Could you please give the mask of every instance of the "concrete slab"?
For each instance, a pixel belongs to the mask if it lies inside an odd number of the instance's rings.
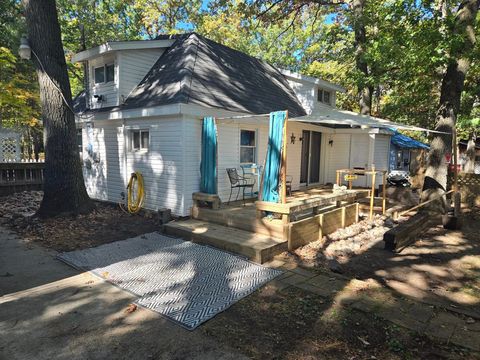
[[[219,344],[198,331],[189,332],[151,311],[139,308],[131,314],[125,311],[127,307],[135,299],[132,295],[124,291],[88,274],[79,274],[66,265],[53,259],[50,252],[38,247],[31,251],[15,236],[0,229],[0,274],[10,273],[14,275],[0,278],[3,295],[0,299],[0,358],[12,360],[44,360],[57,359],[61,360],[92,359],[217,359],[246,359],[243,355],[235,350]],[[8,248],[8,253],[2,250]]]

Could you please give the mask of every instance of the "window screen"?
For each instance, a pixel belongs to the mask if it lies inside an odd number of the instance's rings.
[[[115,79],[115,69],[114,64],[108,64],[105,66],[106,72],[106,82],[113,82]]]
[[[255,163],[256,159],[255,160],[256,154],[256,132],[251,130],[241,130],[240,137],[240,163]]]
[[[105,69],[103,66],[94,69],[94,76],[95,84],[97,84],[105,82]]]
[[[149,146],[149,131],[147,130],[133,130],[131,133],[131,150],[133,151],[144,150],[148,150]]]

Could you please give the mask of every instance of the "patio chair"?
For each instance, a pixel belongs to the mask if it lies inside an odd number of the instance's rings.
[[[253,193],[253,188],[255,184],[255,178],[247,178],[239,175],[236,168],[227,168],[226,170],[230,183],[231,187],[229,199],[227,204],[230,204],[231,197],[234,189],[236,188],[238,189],[237,194],[235,200],[238,200],[241,188],[243,196],[242,197],[243,203],[245,206],[245,189],[250,189],[250,192]]]

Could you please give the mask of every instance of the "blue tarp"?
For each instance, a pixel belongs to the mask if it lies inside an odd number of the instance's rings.
[[[395,133],[391,138],[391,143],[396,146],[402,149],[429,149],[428,145],[411,138],[405,135],[395,132]]]
[[[270,112],[269,136],[267,154],[266,158],[262,192],[262,200],[270,202],[278,202],[279,198],[278,187],[279,189],[279,179],[281,164],[281,153],[283,133],[283,129],[286,117],[286,111]]]
[[[200,169],[201,173],[201,178],[200,191],[204,193],[213,194],[217,194],[217,135],[215,118],[211,117],[206,117],[203,119],[202,136],[201,163]]]

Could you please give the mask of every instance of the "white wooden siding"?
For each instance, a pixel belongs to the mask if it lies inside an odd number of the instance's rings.
[[[108,55],[99,57],[91,60],[89,63],[90,103],[92,108],[98,108],[118,105],[118,97],[119,75],[119,70],[117,57],[113,53]],[[115,81],[106,83],[95,84],[94,73],[94,68],[100,67],[114,62],[115,68]],[[95,99],[93,95],[103,95],[104,101],[100,102]]]
[[[336,91],[324,89],[330,92],[330,99],[331,103],[330,106],[317,100],[317,96],[319,87],[315,84],[301,81],[300,80],[296,81],[294,79],[288,78],[287,80],[301,104],[307,113],[311,113],[312,111],[317,110],[321,111],[321,107],[335,107],[336,101]]]
[[[268,135],[268,124],[230,123],[232,124],[219,122],[217,126],[218,136],[218,193],[222,201],[227,201],[229,197],[231,186],[226,171],[227,168],[237,168],[240,175],[242,174],[240,167],[240,129],[256,131],[256,164],[263,165],[266,154]],[[256,181],[254,191],[258,191],[258,181]],[[232,196],[236,195],[235,192]]]
[[[350,160],[350,164],[349,168],[360,167],[369,168],[368,162],[369,162],[368,156],[369,142],[369,134],[352,134],[351,139]],[[352,182],[353,186],[360,186],[364,187],[369,185],[366,176],[359,175],[357,179]]]
[[[376,134],[375,139],[374,160],[375,168],[379,170],[388,170],[389,158],[390,146],[390,142],[391,136],[387,135],[380,134]],[[382,177],[377,175],[376,185],[382,184]]]
[[[121,201],[121,192],[125,193],[130,174],[135,171],[140,171],[144,177],[146,196],[145,208],[155,210],[162,208],[170,208],[175,215],[188,216],[192,203],[191,197],[193,192],[199,191],[200,179],[201,135],[201,119],[186,115],[175,117],[157,117],[114,121],[108,120],[95,122],[90,140],[84,125],[83,140],[84,174],[88,192],[93,198],[115,202]],[[370,146],[375,147],[375,163],[378,169],[388,165],[388,156],[389,136],[354,132],[333,133],[332,130],[305,123],[289,123],[287,131],[287,174],[292,176],[292,189],[299,188],[302,144],[300,140],[303,130],[322,132],[320,172],[320,183],[335,182],[337,169],[365,165],[368,161]],[[222,201],[227,201],[230,193],[230,185],[225,168],[234,167],[240,171],[240,129],[255,130],[257,135],[256,151],[257,163],[264,166],[268,139],[268,121],[233,122],[220,120],[217,125],[218,137],[218,190]],[[133,152],[129,149],[130,134],[133,129],[143,129],[150,131],[150,150]],[[93,157],[87,153],[88,141],[92,143]],[[292,132],[296,139],[295,144],[290,144]],[[358,185],[363,186],[366,179],[358,179]],[[332,146],[328,145],[329,140],[333,140]],[[92,166],[86,167],[88,161]]]
[[[155,210],[162,208],[170,208],[174,214],[182,216],[188,215],[189,209],[185,208],[184,197],[183,160],[184,139],[182,135],[183,123],[181,118],[173,119],[129,120],[125,122],[125,134],[122,122],[97,122],[92,130],[93,138],[92,145],[97,161],[93,161],[84,149],[84,163],[83,172],[88,193],[92,198],[114,202],[121,202],[121,192],[126,193],[126,187],[131,173],[137,171],[142,173],[145,186],[145,208]],[[149,130],[150,138],[149,151],[131,151],[125,141],[130,139],[130,132],[134,129],[142,129]],[[83,131],[83,148],[86,149],[89,142],[86,127]],[[92,163],[91,167],[87,167],[87,161]]]
[[[326,169],[326,177],[325,181],[329,183],[336,183],[336,170],[340,169],[349,168],[350,160],[350,146],[351,134],[331,134],[327,136],[326,147],[327,156]],[[329,143],[330,140],[334,140],[331,146]]]
[[[118,52],[119,62],[119,90],[120,102],[122,98],[126,99],[132,90],[138,85],[161,55],[164,51],[164,49],[128,50]]]
[[[183,133],[184,141],[183,154],[184,158],[183,161],[184,165],[183,169],[184,199],[185,213],[192,207],[192,193],[200,191],[200,173],[201,151],[201,142],[202,120],[190,118],[185,118],[183,122]]]
[[[316,106],[316,94],[315,85],[310,83],[295,81],[291,79],[288,79],[288,83],[295,93],[299,101],[307,113],[311,113]]]

